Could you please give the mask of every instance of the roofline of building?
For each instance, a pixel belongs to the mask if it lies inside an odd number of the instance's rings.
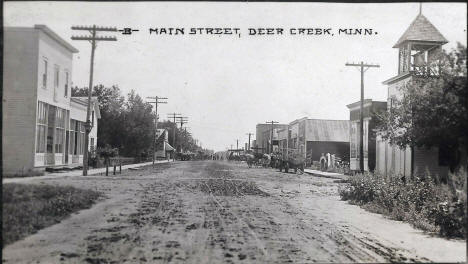
[[[327,142],[342,143],[347,143],[351,142],[349,140],[347,141],[341,141],[327,140],[321,141],[323,140],[305,140],[308,142]]]
[[[265,125],[266,126],[271,126],[271,123],[267,124],[269,123],[259,123],[255,126]],[[281,125],[286,125],[288,124],[284,124],[275,123],[273,124],[274,126]]]
[[[348,120],[341,120],[327,119],[317,119],[309,118],[306,120],[312,120],[327,121],[350,121]]]
[[[72,102],[86,107],[87,105],[87,103],[74,97],[71,97],[70,100]]]
[[[365,105],[370,103],[372,105],[374,103],[388,103],[385,101],[375,101],[371,99],[365,99],[364,102]],[[360,105],[360,101],[358,101],[347,105],[348,108],[350,109],[358,107]]]
[[[71,102],[76,103],[83,106],[87,107],[87,101],[88,97],[84,96],[80,96],[82,97],[71,97],[70,100]],[[96,113],[96,117],[99,119],[101,118],[101,114],[100,113],[98,97],[94,96],[90,98],[93,103],[94,108]]]
[[[298,123],[301,121],[306,120],[308,120],[308,117],[304,117],[302,118],[301,118],[294,120],[289,123],[289,125],[293,124]]]
[[[82,104],[86,106],[87,106],[87,102],[88,98],[87,96],[74,96],[70,97],[71,100],[80,104]],[[98,97],[94,96],[90,98],[92,102],[96,102],[98,101]]]
[[[360,104],[360,100],[358,101],[357,101],[353,103],[346,105],[348,109],[349,108],[353,108],[359,105]],[[364,99],[364,104],[371,103],[372,103],[372,99]]]
[[[77,49],[62,38],[45,25],[40,24],[36,24],[35,26],[34,24],[34,29],[36,29],[40,30],[53,39],[59,43],[67,49],[73,53],[77,53],[80,51]]]
[[[415,42],[420,42],[422,44],[428,44],[439,45],[443,45],[449,42],[447,41],[434,41],[422,40],[412,39],[409,39],[405,40],[400,43],[396,43],[392,48],[398,48],[403,45],[410,41]]]
[[[407,77],[411,76],[411,72],[405,72],[405,73],[395,76],[389,79],[382,82],[382,84],[388,85],[400,80]]]
[[[411,23],[400,38],[398,40],[392,48],[396,48],[408,41],[420,41],[428,43],[439,43],[443,44],[448,43],[448,41],[442,34],[422,13],[423,12],[419,12],[419,13]],[[435,33],[440,35],[441,39],[439,40],[432,40],[416,39],[406,38],[409,36],[405,36],[409,31],[413,26],[414,28],[416,21],[421,18],[428,26],[431,26],[435,31]]]

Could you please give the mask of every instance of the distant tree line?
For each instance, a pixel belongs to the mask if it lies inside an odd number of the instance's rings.
[[[126,96],[123,96],[119,87],[115,85],[108,87],[102,85],[98,85],[93,87],[92,95],[97,97],[99,104],[101,116],[98,127],[97,136],[98,136],[97,147],[101,148],[108,146],[119,149],[119,156],[142,158],[151,157],[152,151],[152,144],[154,137],[154,114],[153,105],[144,101],[133,89]],[[176,146],[178,150],[189,151],[193,152],[202,151],[201,147],[197,145],[191,134],[183,129],[176,128]],[[158,123],[158,128],[166,128],[169,132],[169,141],[171,145],[173,141],[173,135],[174,123],[160,120]],[[72,87],[72,96],[87,96],[88,92],[87,87]]]

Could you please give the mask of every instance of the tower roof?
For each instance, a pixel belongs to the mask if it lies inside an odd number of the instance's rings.
[[[419,14],[400,38],[397,43],[392,48],[397,48],[401,44],[407,41],[423,41],[434,42],[442,44],[449,43],[445,38],[426,17],[421,14]]]

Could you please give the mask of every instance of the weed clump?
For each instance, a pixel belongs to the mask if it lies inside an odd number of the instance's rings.
[[[440,183],[427,173],[405,180],[395,176],[386,177],[376,174],[360,174],[350,178],[349,182],[338,189],[342,200],[347,200],[353,203],[361,205],[366,209],[370,211],[386,215],[393,219],[409,222],[414,226],[426,231],[439,232],[442,236],[466,238],[467,209],[466,204],[467,200],[466,191],[466,173],[462,171],[458,173],[449,175],[450,179],[448,184]]]

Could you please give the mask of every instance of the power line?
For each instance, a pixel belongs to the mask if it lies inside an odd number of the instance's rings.
[[[232,130],[218,127],[214,126],[206,125],[199,123],[191,121],[191,124],[194,126],[208,129],[212,130],[216,130],[221,131],[228,133],[238,133],[241,131],[239,130]]]
[[[173,118],[174,127],[173,132],[173,147],[174,147],[176,151],[174,152],[177,152],[177,149],[175,145],[176,139],[176,133],[177,125],[176,120],[177,116],[179,116],[182,114],[178,113],[170,113],[169,115],[168,113],[168,118]]]
[[[88,92],[88,97],[86,118],[85,129],[85,149],[83,157],[83,176],[87,176],[88,166],[88,156],[89,136],[92,126],[90,119],[91,98],[93,81],[94,59],[95,50],[97,46],[97,41],[118,41],[114,36],[97,36],[97,31],[110,32],[115,32],[118,30],[114,27],[98,27],[95,25],[91,26],[72,26],[71,29],[74,30],[83,30],[91,32],[91,36],[72,36],[71,39],[74,40],[88,40],[91,44],[90,74]]]
[[[175,118],[179,119],[180,126],[181,132],[184,130],[182,130],[184,123],[185,125],[188,121],[188,117],[180,116],[179,116]],[[179,144],[180,146],[180,151],[183,152],[183,149],[182,151],[183,144]]]
[[[360,136],[359,157],[359,164],[361,173],[365,172],[364,171],[364,161],[363,140],[363,115],[364,93],[364,74],[368,69],[372,67],[377,67],[375,68],[381,67],[377,64],[365,64],[362,60],[359,64],[353,63],[346,63],[345,66],[356,66],[360,68],[361,78],[361,90],[360,111]]]
[[[179,116],[175,118],[179,119],[179,122],[182,130],[183,124],[189,123],[188,122],[188,117]]]
[[[154,103],[155,105],[155,117],[154,134],[154,138],[152,146],[153,150],[153,157],[152,159],[153,163],[153,167],[155,163],[156,147],[157,136],[156,135],[157,131],[158,115],[157,111],[158,109],[158,104],[167,104],[167,101],[163,101],[168,99],[169,98],[156,96],[154,97],[145,97],[148,99],[153,99],[154,101],[147,103]]]
[[[250,149],[251,135],[252,137],[253,133],[248,132],[250,133],[246,133],[247,136],[248,134],[248,150],[250,150]]]

